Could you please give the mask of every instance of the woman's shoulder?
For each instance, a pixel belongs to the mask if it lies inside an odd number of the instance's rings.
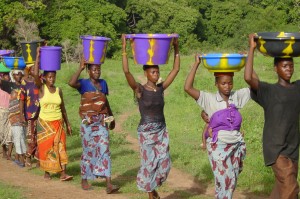
[[[80,82],[80,84],[84,84],[90,81],[90,79],[82,78],[83,79],[78,79],[78,82]]]

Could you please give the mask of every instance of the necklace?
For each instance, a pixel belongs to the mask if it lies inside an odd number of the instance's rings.
[[[156,93],[157,89],[151,86],[150,86],[146,83],[145,85],[149,88],[153,89],[154,93],[155,91]]]

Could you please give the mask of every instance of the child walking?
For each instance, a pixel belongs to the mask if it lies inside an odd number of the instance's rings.
[[[15,148],[16,153],[14,162],[19,166],[21,167],[25,167],[25,154],[27,149],[26,147],[25,138],[26,126],[25,122],[21,121],[21,116],[19,103],[18,94],[18,90],[14,90],[11,92],[11,96],[9,104],[9,120],[11,125],[11,129],[13,138],[13,141]]]

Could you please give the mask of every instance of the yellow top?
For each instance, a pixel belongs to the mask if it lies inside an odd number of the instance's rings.
[[[44,120],[48,121],[52,121],[61,119],[62,118],[62,114],[60,106],[62,101],[60,96],[59,93],[59,89],[57,86],[55,93],[50,93],[47,86],[44,86],[44,95],[40,100],[40,110],[39,117]]]

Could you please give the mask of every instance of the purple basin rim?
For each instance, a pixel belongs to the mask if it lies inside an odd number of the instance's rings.
[[[42,46],[44,47],[40,47],[40,49],[47,50],[58,50],[62,49],[62,47],[56,46]]]
[[[98,40],[103,40],[107,41],[112,40],[110,38],[98,36],[93,36],[88,35],[84,36],[80,36],[81,39]]]
[[[126,34],[125,37],[128,38],[148,38],[146,39],[151,38],[159,38],[157,39],[162,38],[160,39],[169,38],[175,38],[180,36],[177,34]]]

